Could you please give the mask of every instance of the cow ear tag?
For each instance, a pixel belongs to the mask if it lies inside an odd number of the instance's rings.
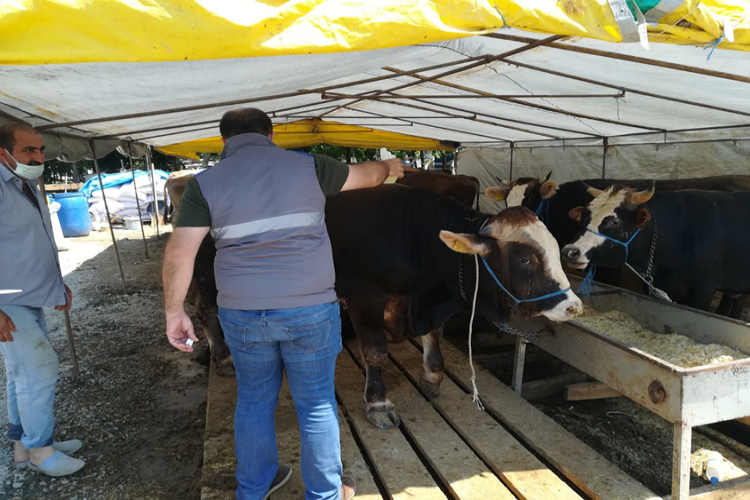
[[[496,193],[495,200],[497,201],[501,201],[505,200],[505,194],[503,193],[498,193],[497,195]]]
[[[456,240],[453,247],[453,250],[457,252],[464,253],[469,253],[469,247],[461,241],[460,240]]]

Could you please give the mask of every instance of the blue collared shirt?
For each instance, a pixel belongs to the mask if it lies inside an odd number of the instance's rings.
[[[0,294],[0,305],[10,305],[34,307],[51,307],[66,304],[66,296],[58,257],[58,253],[51,226],[49,211],[35,181],[28,181],[31,191],[38,201],[38,209],[23,192],[23,182],[5,166],[0,164],[0,290],[23,290],[18,293]]]

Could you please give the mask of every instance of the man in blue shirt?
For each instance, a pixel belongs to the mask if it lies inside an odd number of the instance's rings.
[[[77,440],[54,443],[54,424],[53,409],[56,383],[59,374],[58,359],[48,339],[48,330],[42,307],[53,307],[57,310],[69,310],[73,296],[63,282],[48,209],[38,189],[37,179],[42,175],[44,167],[44,142],[42,136],[30,126],[16,123],[0,126],[0,253],[0,350],[5,358],[9,425],[7,434],[15,443],[14,460],[16,467],[27,467],[51,476],[64,476],[80,470],[86,463],[67,455],[78,450],[83,444]]]

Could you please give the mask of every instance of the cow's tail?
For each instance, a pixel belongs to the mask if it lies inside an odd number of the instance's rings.
[[[170,179],[167,179],[164,186],[164,202],[165,206],[164,210],[163,223],[164,225],[171,224],[170,212],[172,207],[171,200],[168,196],[168,188]],[[157,213],[158,211],[158,202],[157,204]]]

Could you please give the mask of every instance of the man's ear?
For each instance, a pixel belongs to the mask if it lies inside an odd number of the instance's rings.
[[[0,163],[6,166],[12,170],[15,170],[16,163],[13,159],[8,151],[3,148],[0,148]]]
[[[646,225],[651,219],[651,215],[649,210],[645,208],[639,208],[636,213],[636,225],[639,229],[643,229]]]
[[[542,184],[540,190],[540,194],[543,199],[548,199],[554,196],[559,188],[559,186],[556,182],[552,181],[547,181]]]
[[[447,231],[441,231],[439,235],[440,239],[452,250],[459,253],[470,254],[476,254],[482,256],[489,254],[489,247],[486,243],[487,238],[483,238],[476,235],[468,234],[458,234]]]
[[[485,192],[485,196],[492,200],[497,201],[501,201],[506,199],[507,195],[510,190],[507,186],[496,186],[488,188]]]
[[[569,213],[569,217],[577,222],[581,222],[581,218],[584,207],[580,206],[582,207],[577,207],[570,210]]]

